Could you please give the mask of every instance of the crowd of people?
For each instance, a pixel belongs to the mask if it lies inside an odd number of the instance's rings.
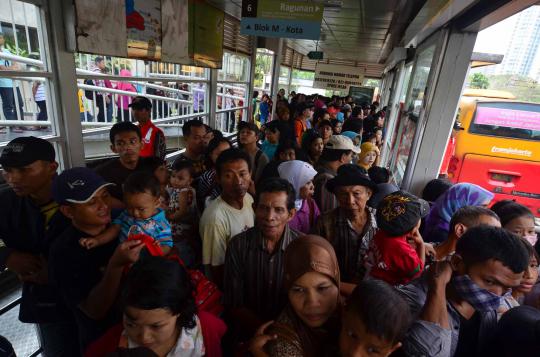
[[[138,123],[118,122],[110,130],[111,151],[116,155],[95,168],[75,167],[58,172],[57,154],[50,142],[30,136],[14,139],[1,151],[0,160],[8,188],[1,192],[0,269],[11,269],[23,283],[20,321],[37,324],[44,356],[361,356],[536,356],[540,348],[540,285],[538,281],[538,247],[532,211],[513,201],[492,202],[494,194],[476,185],[435,179],[427,184],[420,198],[393,185],[390,170],[378,166],[384,135],[385,110],[375,103],[356,106],[351,98],[280,94],[274,106],[265,95],[260,109],[251,120],[237,122],[237,144],[196,118],[183,124],[185,151],[172,162],[165,161],[165,136],[151,121],[152,102],[141,96],[127,104]]]

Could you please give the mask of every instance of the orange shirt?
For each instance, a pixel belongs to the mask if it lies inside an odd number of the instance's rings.
[[[295,135],[297,142],[300,147],[301,144],[302,136],[305,131],[307,130],[307,126],[304,120],[303,121],[301,117],[297,117],[294,123]]]

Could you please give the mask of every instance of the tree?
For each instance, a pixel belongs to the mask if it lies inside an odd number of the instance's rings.
[[[484,74],[480,73],[475,73],[471,76],[470,83],[470,88],[479,89],[487,89],[489,86],[489,80]]]

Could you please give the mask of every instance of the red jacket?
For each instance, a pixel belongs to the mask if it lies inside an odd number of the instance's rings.
[[[142,157],[158,157],[164,160],[165,156],[165,139],[163,131],[156,126],[150,121],[145,124],[140,126],[141,133],[143,145],[139,155]]]
[[[227,329],[225,323],[220,319],[212,314],[200,310],[197,315],[201,323],[203,337],[205,349],[205,357],[222,357],[221,340]],[[109,329],[103,336],[89,345],[84,355],[86,357],[103,357],[117,350],[122,332],[124,328],[122,324],[118,324]]]

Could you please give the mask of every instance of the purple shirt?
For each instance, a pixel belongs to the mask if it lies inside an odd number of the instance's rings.
[[[318,209],[317,205],[314,200],[310,198],[308,203],[308,199],[304,199],[301,206],[300,210],[298,210],[293,218],[289,223],[289,227],[305,234],[309,234],[311,232],[311,228],[315,223],[320,214],[319,207]],[[310,206],[313,210],[313,213],[311,213]]]

